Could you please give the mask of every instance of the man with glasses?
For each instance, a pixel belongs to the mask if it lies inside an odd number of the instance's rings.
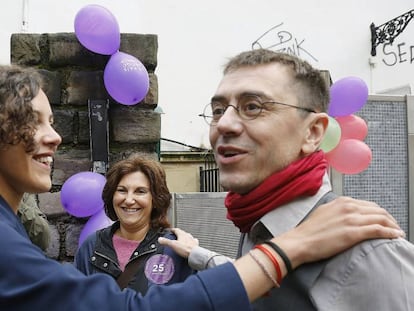
[[[210,140],[220,172],[220,184],[229,191],[225,199],[228,217],[242,232],[239,255],[247,254],[255,245],[287,231],[298,225],[320,204],[336,204],[353,199],[339,198],[335,200],[327,173],[327,161],[319,147],[328,125],[329,88],[318,71],[307,63],[293,56],[266,50],[255,50],[241,53],[229,61],[224,70],[224,75],[214,96],[201,115],[210,126]],[[326,261],[307,264],[288,274],[280,286],[254,304],[254,310],[327,310],[331,311],[368,310],[414,310],[414,246],[404,239],[392,240],[379,239],[364,242]],[[216,253],[197,247],[191,251],[189,258],[190,265],[197,269],[212,267],[227,260]],[[269,244],[284,260],[289,271],[289,258],[275,245]],[[361,204],[357,199],[351,204]]]

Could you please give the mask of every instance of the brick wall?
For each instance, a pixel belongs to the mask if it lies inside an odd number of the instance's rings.
[[[77,248],[79,235],[88,218],[79,219],[66,213],[60,202],[60,189],[64,182],[72,175],[82,171],[91,171],[92,167],[89,132],[88,99],[109,100],[108,118],[109,122],[109,164],[135,152],[145,153],[157,159],[157,148],[160,138],[161,119],[159,114],[154,111],[158,101],[158,88],[156,74],[158,41],[156,35],[122,34],[120,50],[136,57],[145,65],[150,77],[150,89],[145,99],[137,105],[125,106],[113,101],[106,91],[103,82],[103,73],[110,56],[93,53],[80,45],[74,33],[34,34],[23,33],[11,35],[11,63],[38,68],[47,82],[45,89],[54,113],[56,129],[62,137],[62,143],[55,157],[52,175],[52,188],[50,192],[36,196],[40,209],[44,211],[48,217],[52,234],[51,244],[47,252],[48,256],[59,261],[72,261]]]

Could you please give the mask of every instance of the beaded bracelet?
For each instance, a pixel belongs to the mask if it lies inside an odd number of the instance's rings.
[[[271,280],[274,285],[274,287],[279,288],[280,286],[276,279],[275,279],[269,271],[256,255],[254,253],[251,249],[249,252],[249,254],[252,258],[259,266],[267,277]]]
[[[278,245],[273,242],[269,240],[268,241],[264,241],[263,243],[268,245],[280,256],[284,263],[286,267],[288,273],[290,273],[293,271],[291,262],[287,255],[286,254]]]
[[[261,250],[263,253],[267,255],[267,256],[272,262],[277,274],[277,283],[280,284],[282,279],[282,274],[280,266],[276,258],[267,248],[262,245],[255,245],[255,247],[253,248]]]

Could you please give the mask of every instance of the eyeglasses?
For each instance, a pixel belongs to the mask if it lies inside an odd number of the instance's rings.
[[[267,105],[270,104],[281,105],[298,109],[311,113],[316,113],[316,111],[312,109],[278,102],[274,101],[261,101],[259,97],[250,95],[251,96],[243,96],[238,102],[237,106],[225,104],[219,101],[213,101],[205,106],[203,113],[197,116],[203,117],[208,125],[216,125],[225,112],[230,106],[234,108],[238,113],[241,119],[246,120],[252,120],[258,117],[261,113],[263,109],[268,110]]]

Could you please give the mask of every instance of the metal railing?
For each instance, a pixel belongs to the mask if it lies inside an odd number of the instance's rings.
[[[204,166],[199,168],[200,186],[200,192],[220,192],[224,191],[220,184],[219,177],[219,170],[215,161],[214,156],[211,150],[209,150],[205,157]]]

